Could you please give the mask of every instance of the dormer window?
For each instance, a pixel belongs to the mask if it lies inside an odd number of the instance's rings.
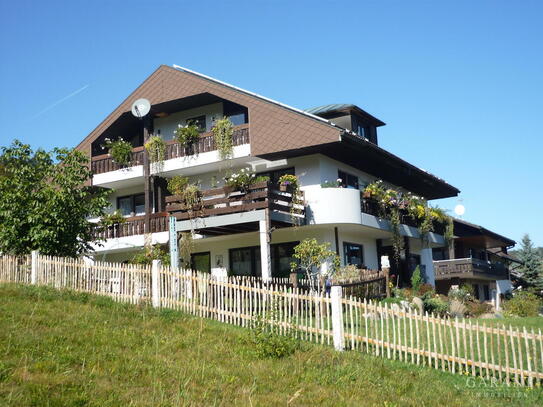
[[[369,139],[369,128],[359,124],[357,128],[357,132],[360,137],[363,137]]]

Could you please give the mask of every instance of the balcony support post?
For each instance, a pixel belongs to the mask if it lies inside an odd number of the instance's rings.
[[[260,250],[261,258],[261,275],[263,281],[268,281],[272,278],[271,271],[270,239],[271,235],[270,228],[270,224],[268,211],[266,209],[266,218],[259,221]]]
[[[151,242],[147,235],[151,232],[150,229],[151,198],[151,191],[150,162],[148,153],[144,148],[143,153],[143,164],[144,186],[145,211],[144,232],[146,237],[145,240],[145,246],[150,246]],[[151,124],[147,116],[144,120],[144,145],[148,140],[151,134]]]
[[[425,282],[435,287],[435,277],[433,261],[432,250],[431,248],[423,248],[420,253],[421,257],[421,264],[424,265],[425,273]]]

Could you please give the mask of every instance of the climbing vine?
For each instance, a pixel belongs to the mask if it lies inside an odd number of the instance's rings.
[[[294,175],[290,174],[284,174],[279,178],[278,182],[280,187],[286,191],[291,192],[292,196],[292,204],[290,208],[290,212],[291,220],[294,225],[300,225],[300,216],[303,212],[301,207],[299,206],[303,206],[303,201],[298,178]]]
[[[386,188],[381,180],[379,180],[368,185],[363,192],[364,197],[373,199],[379,206],[379,215],[389,220],[391,224],[392,239],[393,243],[394,257],[399,261],[400,254],[403,249],[403,239],[400,234],[400,228],[402,212],[411,218],[416,223],[419,230],[422,242],[424,247],[428,246],[430,233],[434,231],[434,222],[442,223],[445,227],[444,239],[450,245],[454,236],[453,225],[453,219],[441,209],[436,207],[429,207],[425,199],[410,193],[401,192],[390,188]]]

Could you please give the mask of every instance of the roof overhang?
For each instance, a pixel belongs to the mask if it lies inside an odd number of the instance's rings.
[[[492,248],[511,247],[515,245],[515,241],[499,234],[491,231],[479,225],[474,224],[458,219],[454,219],[454,233],[458,240],[481,247],[488,249]]]
[[[346,133],[341,136],[341,141],[313,146],[307,148],[274,153],[261,156],[263,158],[272,160],[319,153],[342,162],[376,177],[406,189],[414,193],[430,199],[436,199],[457,196],[460,191],[456,188],[435,176],[420,169],[363,138]]]

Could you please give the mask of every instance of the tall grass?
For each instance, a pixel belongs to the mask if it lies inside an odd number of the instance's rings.
[[[458,376],[378,358],[358,352],[338,353],[327,347],[305,343],[292,355],[279,359],[260,359],[256,357],[247,330],[213,321],[201,319],[170,310],[158,311],[143,304],[139,306],[119,304],[107,298],[39,287],[0,285],[0,406],[91,406],[274,405],[385,405],[389,406],[410,405],[541,405],[543,398],[541,390],[495,387],[478,379]]]

